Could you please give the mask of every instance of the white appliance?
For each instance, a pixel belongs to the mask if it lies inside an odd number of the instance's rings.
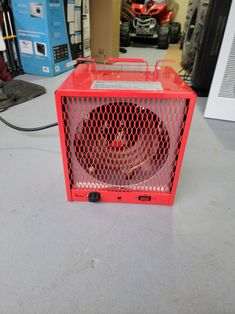
[[[228,19],[223,41],[220,52],[211,87],[206,108],[204,116],[208,118],[218,119],[231,121],[235,121],[235,29],[234,25],[235,15],[235,0],[233,0],[232,3]]]

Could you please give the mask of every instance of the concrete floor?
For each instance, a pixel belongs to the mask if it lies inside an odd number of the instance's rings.
[[[59,143],[58,132],[56,128],[33,134],[18,133],[0,123],[0,314],[7,314],[147,314],[235,314],[235,123],[204,120],[203,115],[206,99],[198,99],[183,165],[174,207],[124,205],[112,204],[95,204],[67,203],[66,199]],[[33,81],[46,86],[48,90],[47,94],[31,101],[20,105],[2,114],[8,120],[22,126],[36,126],[56,121],[53,92],[68,73],[55,78],[47,79],[25,75],[24,79]],[[139,54],[143,57],[143,50],[139,50]]]

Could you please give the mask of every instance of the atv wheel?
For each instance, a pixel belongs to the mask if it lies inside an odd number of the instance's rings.
[[[131,9],[131,5],[127,3],[123,3],[122,5],[121,20],[121,21],[125,22],[129,22],[131,23],[135,17],[135,16],[132,11]]]
[[[173,44],[177,44],[179,42],[181,29],[181,24],[178,22],[174,22],[171,24],[170,37],[170,43]]]
[[[158,49],[168,49],[169,45],[169,41],[170,29],[169,25],[161,25],[158,30]]]
[[[128,22],[123,22],[120,27],[120,46],[122,47],[126,47],[130,46],[130,23]]]
[[[185,37],[182,54],[182,58],[181,65],[186,71],[191,72],[192,70],[195,59],[197,52],[200,48],[200,44],[201,38],[203,34],[205,21],[206,21],[206,15],[209,1],[207,0],[198,0],[195,4]]]
[[[189,0],[189,2],[187,10],[186,17],[183,29],[182,35],[180,39],[180,49],[183,49],[183,46],[185,38],[186,33],[191,19],[194,7],[195,6],[195,2],[197,2],[197,0]]]

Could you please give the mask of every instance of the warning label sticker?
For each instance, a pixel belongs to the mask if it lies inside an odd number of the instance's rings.
[[[149,90],[153,91],[153,90],[157,91],[161,91],[163,90],[162,86],[160,82],[151,82],[131,81],[125,81],[99,80],[95,80],[92,85],[90,89],[97,89],[102,90],[106,89],[111,90]]]

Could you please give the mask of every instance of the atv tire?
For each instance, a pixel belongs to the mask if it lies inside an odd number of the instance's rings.
[[[123,22],[120,26],[120,46],[123,47],[129,47],[130,45],[130,23],[128,22]]]
[[[161,25],[158,30],[158,49],[168,49],[169,45],[170,27],[169,25]]]
[[[191,72],[194,64],[195,58],[197,53],[200,48],[201,40],[203,34],[206,17],[207,10],[208,8],[209,0],[197,0],[195,2],[190,21],[189,20],[188,28],[186,32],[185,37],[182,54],[182,59],[181,64],[182,68],[189,72]]]
[[[131,5],[127,3],[123,3],[121,13],[121,21],[124,22],[129,22],[131,23],[135,17],[134,13],[132,12]]]
[[[178,22],[174,22],[171,24],[170,35],[170,43],[173,44],[177,44],[179,42],[181,30],[181,24]]]
[[[190,22],[194,6],[195,6],[195,2],[197,2],[197,0],[189,0],[189,2],[187,10],[186,17],[184,25],[182,34],[180,40],[180,49],[183,49],[183,47],[186,31],[187,33],[188,26]]]

